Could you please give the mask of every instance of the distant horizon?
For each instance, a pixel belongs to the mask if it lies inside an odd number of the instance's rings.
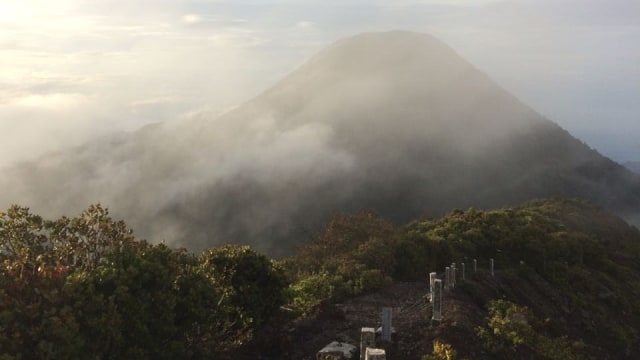
[[[16,2],[0,1],[0,57],[4,60],[0,72],[0,167],[86,142],[108,133],[134,130],[150,123],[178,120],[190,114],[206,111],[215,114],[243,103],[274,84],[320,50],[339,39],[365,32],[404,30],[430,34],[440,39],[518,98],[602,154],[620,163],[640,160],[640,41],[640,5],[626,1],[570,0],[397,1],[391,5],[383,1],[267,1],[140,0],[128,2],[65,0],[53,3],[34,0]]]

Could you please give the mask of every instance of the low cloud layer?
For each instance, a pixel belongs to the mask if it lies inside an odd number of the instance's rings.
[[[272,255],[284,255],[300,242],[308,240],[334,212],[349,212],[371,207],[392,221],[401,222],[423,215],[439,215],[454,208],[489,207],[517,204],[534,197],[563,196],[584,196],[608,208],[623,211],[640,207],[640,180],[570,136],[566,131],[544,118],[491,81],[442,42],[430,36],[408,32],[387,32],[362,35],[341,40],[316,55],[274,86],[249,101],[220,115],[210,111],[196,112],[175,120],[148,125],[134,132],[106,136],[76,148],[45,156],[37,161],[9,167],[0,180],[1,204],[21,203],[48,217],[74,214],[92,203],[101,202],[134,227],[138,236],[194,249],[231,242],[247,243]],[[171,104],[177,100],[170,96],[136,100],[137,107]]]
[[[339,37],[365,31],[404,29],[430,33],[438,36],[520,98],[617,161],[633,160],[640,151],[638,120],[640,89],[640,4],[628,1],[571,0],[473,1],[336,1],[150,1],[55,1],[28,0],[0,2],[0,167],[117,131],[130,131],[149,123],[178,119],[185,114],[205,110],[219,113],[237,105],[266,89],[306,58]]]

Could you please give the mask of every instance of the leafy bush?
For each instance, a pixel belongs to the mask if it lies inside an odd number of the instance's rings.
[[[82,335],[94,340],[86,342],[84,351],[88,353],[101,354],[105,358],[126,358],[157,359],[188,358],[193,355],[193,349],[188,346],[188,337],[192,331],[193,321],[185,311],[198,312],[210,319],[223,316],[215,305],[219,297],[215,287],[205,283],[206,278],[192,277],[190,283],[184,280],[189,257],[183,253],[172,250],[163,245],[152,246],[141,242],[134,247],[125,247],[107,257],[109,260],[90,271],[80,271],[70,277],[67,292],[74,303],[74,308],[83,315],[79,318]],[[179,297],[182,293],[203,287],[207,288],[207,293],[199,294],[205,298],[187,304]],[[197,306],[205,304],[212,307],[205,312]]]
[[[323,302],[327,301],[334,298],[335,287],[332,283],[332,280],[327,273],[312,275],[300,281],[295,284],[291,285],[292,299],[292,303],[296,310],[305,315],[309,314],[314,309]]]
[[[287,282],[282,270],[276,267],[273,262],[263,255],[257,253],[246,246],[228,246],[210,249],[202,254],[199,259],[202,270],[213,282],[222,295],[225,302],[242,310],[241,318],[245,321],[252,323],[256,326],[261,325],[272,316],[285,302],[285,291]]]
[[[536,319],[528,308],[505,300],[493,300],[489,305],[489,314],[486,327],[480,327],[476,329],[479,337],[484,343],[486,349],[495,354],[502,354],[510,358],[526,349],[547,359],[562,360],[576,360],[583,359],[582,355],[572,349],[568,340],[564,337],[552,339],[538,332],[535,328]]]
[[[433,343],[433,349],[432,354],[426,355],[422,357],[422,360],[453,360],[457,359],[457,353],[451,345],[435,340]]]
[[[135,240],[124,223],[112,221],[107,210],[96,204],[77,217],[48,221],[30,213],[28,209],[14,206],[0,216],[0,359],[173,359],[214,358],[215,354],[245,341],[256,327],[268,320],[285,301],[286,284],[282,272],[269,260],[245,247],[229,247],[209,250],[198,257],[185,251]]]
[[[389,284],[391,280],[390,276],[394,269],[396,261],[393,250],[393,241],[397,235],[397,230],[372,212],[362,212],[352,216],[339,216],[333,219],[318,242],[308,244],[300,249],[295,257],[285,260],[281,264],[292,283],[290,290],[292,298],[292,305],[302,313],[306,315],[323,302],[337,302],[351,296],[378,289]]]
[[[526,307],[522,307],[508,301],[499,299],[491,302],[489,306],[489,316],[487,319],[487,328],[481,327],[477,329],[478,335],[483,341],[486,348],[492,352],[496,353],[508,350],[516,351],[521,346],[532,341],[534,333],[531,326],[532,314]]]

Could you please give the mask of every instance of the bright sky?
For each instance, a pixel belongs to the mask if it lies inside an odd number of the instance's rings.
[[[190,113],[206,110],[218,113],[239,104],[267,88],[319,50],[339,38],[366,31],[409,30],[434,34],[525,102],[595,148],[618,161],[640,160],[640,1],[625,0],[323,0],[0,0],[0,166],[78,143],[111,131],[132,130],[150,122],[178,119]]]

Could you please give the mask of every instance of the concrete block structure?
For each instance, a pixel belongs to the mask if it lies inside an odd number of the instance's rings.
[[[368,348],[367,347],[365,356],[365,360],[386,360],[386,353],[384,349]]]
[[[357,347],[353,345],[345,343],[334,341],[326,346],[316,354],[316,360],[355,360],[355,355],[357,352]]]

